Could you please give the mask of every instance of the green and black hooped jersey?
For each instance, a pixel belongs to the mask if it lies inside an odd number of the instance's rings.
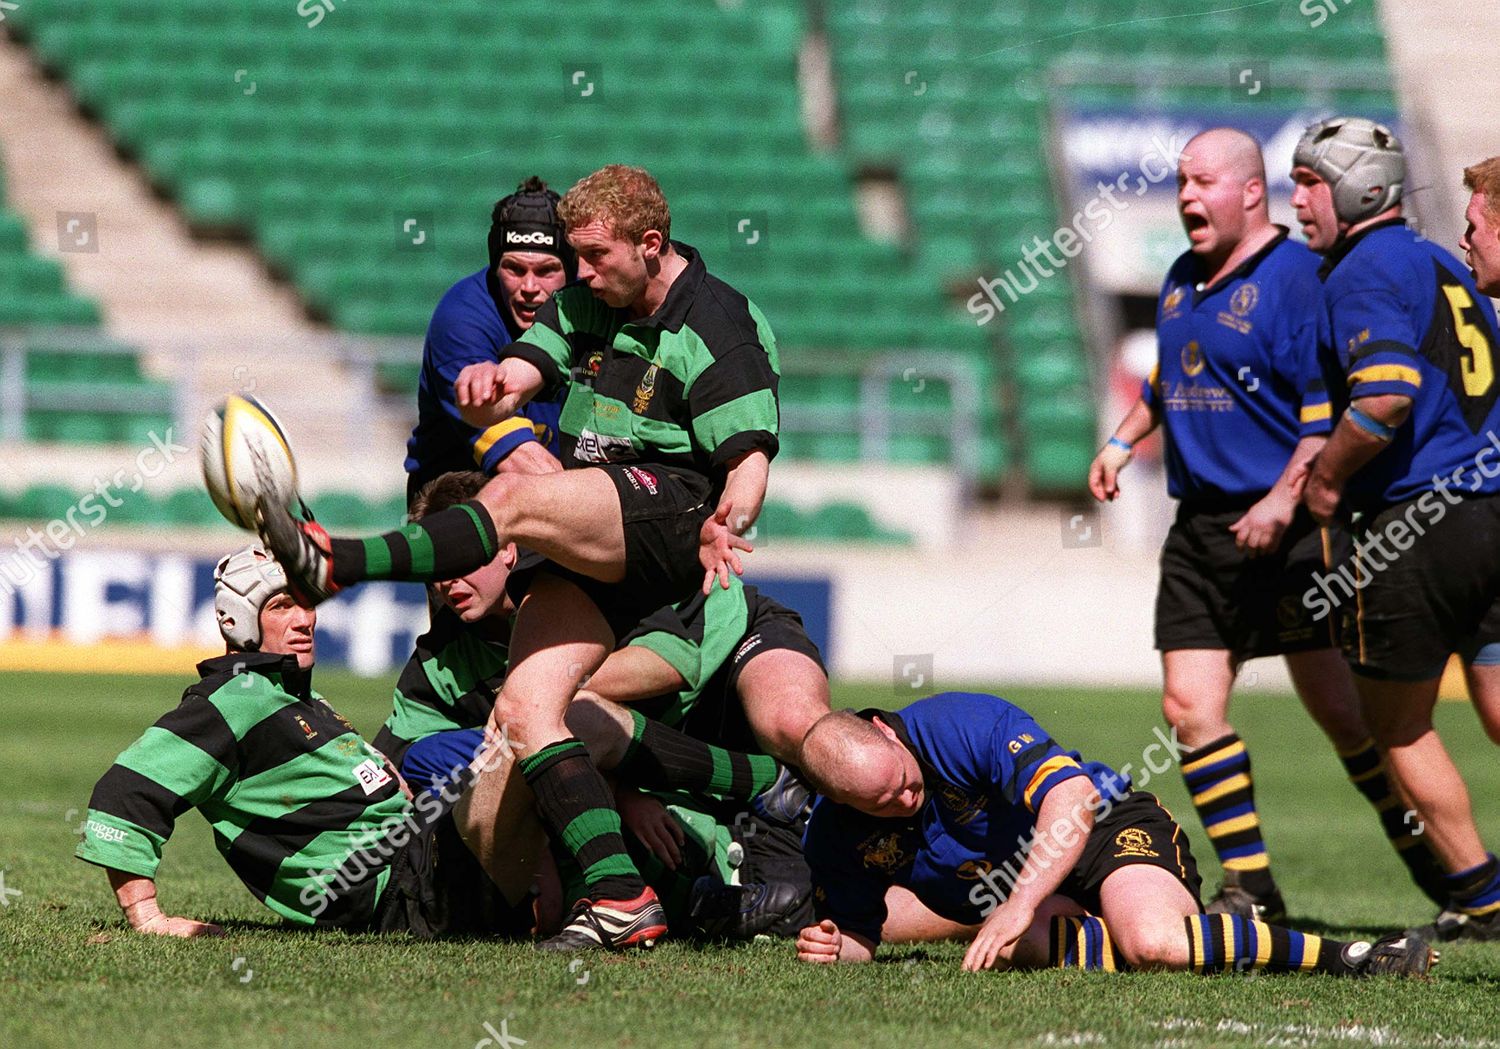
[[[488,720],[505,677],[508,661],[508,644],[483,638],[482,629],[467,624],[447,606],[440,606],[434,614],[431,628],[420,637],[396,684],[393,712],[375,738],[374,745],[399,768],[407,750],[417,741],[439,732],[482,727]]]
[[[500,351],[503,357],[519,357],[538,367],[544,378],[543,398],[564,390],[566,397],[560,420],[562,462],[566,467],[648,462],[694,471],[710,479],[717,500],[728,461],[756,448],[773,457],[777,451],[779,359],[774,337],[761,311],[743,295],[708,272],[695,248],[673,241],[674,247],[688,263],[656,313],[634,320],[626,309],[610,307],[580,283],[563,288],[541,308],[530,331]]]
[[[78,857],[93,864],[154,879],[165,844],[183,812],[196,807],[211,824],[217,848],[255,897],[284,918],[305,925],[358,926],[369,920],[390,877],[394,850],[371,849],[389,827],[406,819],[410,806],[382,760],[348,722],[310,688],[310,673],[298,669],[295,657],[239,652],[199,663],[200,681],[186,690],[179,706],[163,716],[120,756],[94,788]],[[329,872],[355,870],[350,858],[361,852],[373,862],[358,861],[359,873],[329,895]]]

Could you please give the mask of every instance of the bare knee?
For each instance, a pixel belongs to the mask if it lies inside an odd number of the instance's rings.
[[[1169,689],[1164,693],[1162,707],[1165,720],[1175,730],[1186,746],[1193,749],[1203,746],[1221,737],[1231,730],[1227,722],[1217,708],[1187,694]]]
[[[524,492],[535,479],[530,475],[503,473],[492,476],[477,497],[489,512],[497,532],[506,542],[513,535],[520,518],[520,514],[526,503]]]
[[[1188,962],[1186,932],[1181,917],[1169,921],[1151,922],[1115,931],[1115,947],[1119,955],[1132,969],[1174,970],[1186,968]]]

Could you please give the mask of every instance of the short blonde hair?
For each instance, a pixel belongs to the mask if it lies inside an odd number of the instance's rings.
[[[596,221],[605,221],[614,235],[638,243],[647,230],[656,229],[667,239],[670,235],[670,209],[658,183],[645,169],[612,163],[577,181],[560,200],[557,212],[567,228],[573,230]]]
[[[1464,171],[1464,186],[1472,192],[1481,193],[1486,197],[1486,212],[1493,218],[1500,218],[1500,157],[1493,157],[1468,167]]]

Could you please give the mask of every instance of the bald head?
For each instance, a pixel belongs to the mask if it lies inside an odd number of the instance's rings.
[[[1257,179],[1264,185],[1266,178],[1264,159],[1258,142],[1247,133],[1235,128],[1217,127],[1203,132],[1191,139],[1183,149],[1181,164],[1196,163],[1223,176],[1242,183]]]
[[[802,771],[811,784],[824,796],[868,814],[885,817],[911,816],[922,804],[924,793],[921,770],[913,753],[897,739],[892,729],[880,720],[871,721],[847,711],[837,711],[821,717],[808,732],[802,743]]]

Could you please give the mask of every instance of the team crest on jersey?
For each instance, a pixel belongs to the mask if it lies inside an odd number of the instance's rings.
[[[865,867],[873,867],[885,873],[892,874],[900,867],[907,857],[901,846],[900,835],[896,833],[882,835],[878,833],[863,841],[859,847]]]
[[[294,718],[304,733],[306,739],[310,740],[315,739],[319,735],[317,731],[311,727],[309,723],[299,714],[293,714]]]
[[[604,354],[602,350],[596,350],[590,353],[586,361],[585,369],[589,377],[597,377],[600,371]]]
[[[1167,294],[1162,303],[1162,311],[1163,319],[1173,319],[1178,315],[1186,294],[1184,287],[1179,285],[1172,288]]]
[[[976,819],[985,807],[985,800],[982,796],[975,798],[956,786],[944,783],[939,786],[937,793],[943,805],[954,812],[953,822],[961,826],[966,825]]]
[[[1185,373],[1190,377],[1195,377],[1203,372],[1205,364],[1200,345],[1195,339],[1185,345],[1180,353],[1181,364]]]
[[[1220,312],[1216,318],[1218,322],[1244,335],[1253,331],[1253,325],[1247,318],[1258,302],[1259,295],[1258,288],[1254,283],[1244,282],[1230,296],[1230,310]]]
[[[1139,858],[1155,858],[1160,855],[1150,847],[1153,843],[1150,833],[1140,828],[1129,827],[1116,834],[1115,843],[1120,851],[1115,853],[1114,858],[1134,857]]]
[[[1254,283],[1246,282],[1238,287],[1231,296],[1230,300],[1231,310],[1236,316],[1245,317],[1254,309],[1258,302],[1258,288]]]
[[[638,414],[645,413],[654,394],[657,374],[659,369],[656,363],[649,366],[636,389],[632,406],[634,412]]]

